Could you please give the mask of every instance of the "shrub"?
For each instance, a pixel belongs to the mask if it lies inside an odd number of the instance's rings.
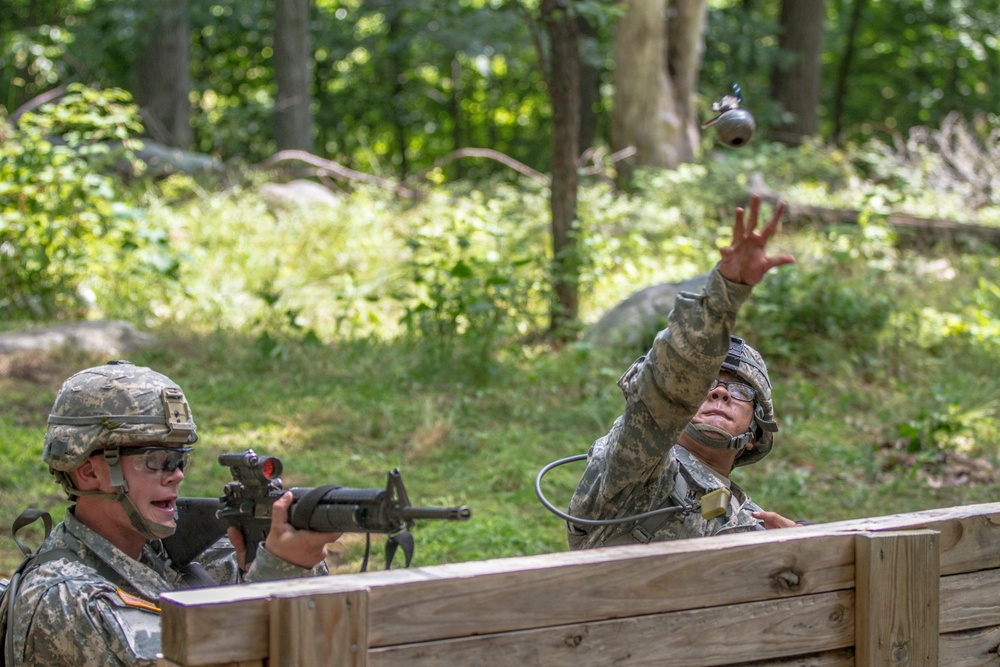
[[[24,114],[15,127],[5,126],[0,130],[6,137],[0,146],[0,313],[6,318],[59,317],[84,314],[88,306],[89,281],[116,280],[127,256],[138,249],[165,244],[165,238],[142,230],[142,216],[128,190],[106,169],[123,158],[115,148],[127,145],[130,136],[141,129],[135,107],[124,92],[115,90],[97,91],[75,84],[58,103],[42,106],[37,112]]]

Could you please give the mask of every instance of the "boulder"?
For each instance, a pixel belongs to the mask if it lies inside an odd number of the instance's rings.
[[[271,209],[293,210],[302,207],[326,206],[333,208],[339,206],[340,202],[337,193],[318,183],[303,179],[297,179],[284,183],[266,183],[260,187],[261,194]]]
[[[592,325],[585,330],[582,337],[583,341],[602,347],[625,348],[636,350],[645,349],[649,347],[656,332],[665,325],[667,316],[673,307],[677,294],[682,291],[700,293],[705,284],[708,276],[707,272],[682,282],[654,285],[640,290],[606,312]]]
[[[120,357],[138,349],[156,344],[157,340],[154,336],[136,330],[134,326],[127,322],[115,320],[83,321],[66,323],[44,328],[0,333],[0,355],[28,352],[38,352],[69,347],[112,357]]]

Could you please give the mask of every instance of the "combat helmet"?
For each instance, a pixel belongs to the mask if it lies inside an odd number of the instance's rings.
[[[182,390],[171,380],[158,372],[122,360],[80,371],[65,381],[58,393],[48,419],[43,451],[43,458],[70,498],[87,495],[111,496],[123,504],[134,526],[149,538],[167,537],[173,528],[150,523],[141,517],[127,496],[128,489],[120,463],[119,448],[154,443],[176,443],[180,448],[193,444],[198,438],[191,412]],[[78,490],[70,474],[98,449],[102,451],[109,466],[114,494]]]
[[[698,442],[711,447],[740,450],[734,462],[734,467],[755,463],[769,453],[773,446],[773,434],[779,430],[775,420],[771,384],[766,366],[759,352],[738,336],[731,336],[729,349],[721,368],[732,373],[752,386],[755,391],[754,408],[754,415],[748,431],[738,436],[733,437],[721,430],[706,424],[688,424],[684,431]],[[704,435],[705,430],[725,437],[721,439]],[[752,443],[753,447],[748,450],[747,445]]]

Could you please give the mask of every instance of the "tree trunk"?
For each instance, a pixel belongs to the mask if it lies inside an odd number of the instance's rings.
[[[625,0],[626,10],[617,25],[614,48],[615,56],[615,106],[612,118],[612,149],[618,151],[634,145],[636,152],[630,163],[620,163],[624,172],[619,175],[627,181],[629,170],[635,166],[675,167],[693,156],[699,134],[692,108],[693,96],[701,63],[706,6],[705,0],[676,0],[668,5],[667,0]]]
[[[401,51],[397,48],[389,48],[386,59],[387,79],[391,91],[390,114],[395,133],[396,144],[399,157],[398,174],[401,179],[405,179],[409,172],[409,167],[407,151],[408,145],[408,132],[405,118],[406,114],[403,79],[405,66]],[[402,33],[405,29],[402,21],[403,3],[387,12],[387,21],[388,27],[387,42],[391,45],[396,45],[399,40],[403,39]]]
[[[853,59],[856,52],[857,37],[861,23],[861,17],[868,0],[854,0],[847,32],[844,39],[844,49],[840,59],[833,95],[832,136],[836,142],[840,143],[843,130],[844,101],[847,93],[847,83],[850,75]]]
[[[552,305],[550,333],[563,341],[569,338],[578,315],[578,295],[580,264],[579,238],[574,228],[576,217],[578,182],[577,161],[579,154],[578,142],[580,122],[579,96],[580,76],[579,41],[576,21],[564,7],[572,5],[572,0],[542,0],[541,16],[550,40],[548,83],[553,115],[553,144],[551,198],[550,202],[552,221],[553,249],[553,283],[556,299]]]
[[[599,101],[600,93],[601,67],[597,61],[596,44],[598,37],[598,30],[583,17],[577,17],[577,26],[581,53],[580,66],[580,132],[578,142],[578,147],[581,152],[593,147],[597,133],[598,117],[596,106]]]
[[[312,60],[309,29],[309,0],[275,0],[274,15],[274,62],[277,91],[275,125],[275,138],[278,150],[293,150],[314,151],[314,135],[311,102]]]
[[[463,134],[463,121],[461,104],[462,96],[462,74],[461,63],[456,53],[451,60],[451,77],[453,82],[448,105],[452,123],[452,138],[453,150],[457,151],[465,147],[465,140]],[[456,161],[452,167],[452,178],[456,180],[464,177],[465,171],[460,162]]]
[[[818,110],[820,98],[821,63],[822,43],[825,15],[825,0],[782,0],[780,15],[780,28],[779,49],[791,57],[791,62],[780,60],[776,62],[772,75],[771,90],[773,99],[779,102],[788,115],[787,120],[773,130],[772,137],[788,145],[797,145],[806,138],[817,135],[819,125]]]
[[[693,156],[700,139],[700,124],[693,108],[704,49],[704,30],[707,12],[707,3],[703,0],[674,0],[667,26],[668,33],[666,61],[668,74],[673,87],[682,134],[678,138],[677,151],[684,162]]]
[[[158,142],[173,147],[189,149],[193,141],[193,131],[191,127],[191,106],[189,96],[191,86],[188,0],[171,0],[160,4],[157,14],[158,18],[151,27],[153,36],[147,47],[137,57],[134,65],[135,83],[134,92],[148,135]]]

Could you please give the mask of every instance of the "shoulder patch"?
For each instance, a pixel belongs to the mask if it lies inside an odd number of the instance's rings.
[[[120,588],[116,587],[116,592],[124,604],[129,607],[138,608],[160,613],[160,608],[152,602],[128,593]]]

